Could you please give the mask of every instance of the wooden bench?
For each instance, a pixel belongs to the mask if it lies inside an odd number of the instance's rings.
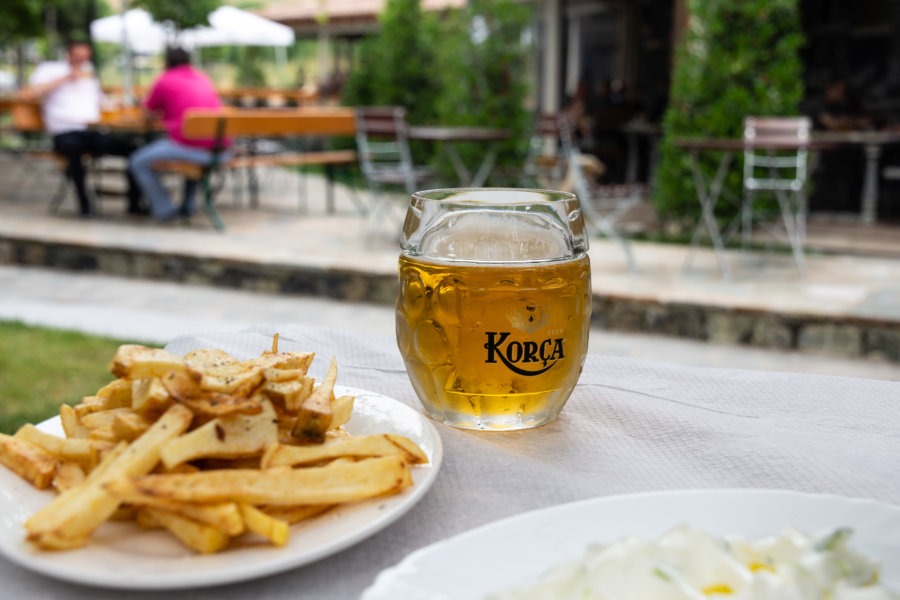
[[[356,132],[354,110],[345,108],[307,107],[292,109],[241,109],[227,108],[223,110],[195,109],[187,111],[182,127],[182,135],[189,140],[215,140],[212,161],[206,166],[180,161],[156,161],[152,167],[156,170],[175,173],[201,182],[204,190],[204,209],[216,228],[221,231],[226,227],[213,203],[213,190],[209,180],[216,173],[231,169],[245,169],[263,166],[298,166],[321,165],[327,168],[342,165],[356,165],[357,159],[356,151],[290,152],[261,155],[252,154],[234,157],[227,161],[221,161],[220,157],[225,148],[225,140],[231,138],[294,138],[318,136],[353,136]],[[329,186],[328,206],[333,207],[333,192]]]

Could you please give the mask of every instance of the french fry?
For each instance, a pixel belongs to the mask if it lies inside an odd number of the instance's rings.
[[[85,479],[82,483],[63,492],[49,505],[55,504],[59,506],[64,506],[70,501],[78,499],[85,486],[100,479],[109,471],[110,466],[124,454],[127,449],[128,445],[123,442],[105,454],[100,463]],[[45,549],[62,550],[80,547],[87,543],[88,535],[83,535],[79,537],[61,537],[55,530],[48,530],[43,533],[40,547]],[[45,507],[43,510],[49,513],[54,511]],[[26,530],[28,530],[29,519],[26,523]],[[40,511],[31,517],[33,519]]]
[[[267,514],[251,505],[244,503],[239,503],[238,507],[246,529],[267,538],[277,546],[283,546],[288,542],[289,536],[289,524],[285,521]]]
[[[263,512],[273,517],[283,520],[292,525],[299,522],[313,517],[323,513],[330,509],[335,505],[300,505],[296,506],[266,506],[259,508]]]
[[[136,478],[133,483],[139,493],[188,502],[207,503],[230,501],[272,505],[330,504],[353,501],[401,490],[412,484],[408,466],[400,457],[392,456],[369,459],[354,463],[332,464],[321,467],[298,469],[276,468],[265,470],[240,469],[199,472],[192,474],[152,475]]]
[[[296,413],[300,408],[304,401],[310,396],[313,391],[314,381],[311,377],[302,376],[293,380],[283,381],[279,381],[267,380],[259,390],[271,400],[291,413]]]
[[[312,464],[341,457],[363,458],[385,456],[399,456],[409,464],[418,464],[427,462],[427,457],[421,449],[405,436],[390,434],[382,434],[329,440],[321,444],[300,446],[274,445],[268,448],[259,465],[264,469],[280,466],[292,466]]]
[[[108,520],[115,522],[124,522],[136,520],[137,509],[132,506],[119,506],[114,513],[109,516]]]
[[[332,420],[329,429],[335,429],[344,425],[351,419],[355,398],[346,395],[336,398],[332,404]]]
[[[89,437],[90,440],[96,442],[103,442],[113,444],[123,440],[119,439],[114,431],[111,423],[90,430]]]
[[[107,400],[98,396],[87,396],[82,398],[81,403],[73,407],[76,414],[79,418],[91,413],[108,410]]]
[[[264,399],[262,412],[255,415],[233,414],[214,419],[186,434],[171,440],[164,445],[160,454],[161,461],[168,468],[173,468],[179,464],[199,458],[236,458],[262,454],[266,447],[277,442],[277,431],[276,416],[270,401]]]
[[[108,482],[105,486],[106,490],[122,502],[140,507],[148,507],[162,509],[204,523],[214,526],[231,536],[236,536],[244,531],[244,523],[236,503],[230,502],[200,504],[188,502],[181,502],[141,493],[136,488],[131,480],[123,478]]]
[[[121,440],[132,441],[140,436],[148,430],[151,425],[145,418],[134,412],[129,413],[121,413],[116,415],[111,425],[112,434],[115,436],[116,441]]]
[[[264,376],[261,368],[243,363],[234,364],[210,369],[203,372],[202,386],[204,390],[245,397],[251,395],[254,390],[262,384]]]
[[[184,544],[195,551],[205,554],[217,552],[227,546],[230,538],[225,532],[213,526],[203,523],[166,511],[154,508],[145,508],[140,512],[146,512],[154,521],[170,531]]]
[[[64,404],[60,406],[60,418],[62,427],[65,433],[68,438],[88,438],[90,433],[88,429],[82,425],[73,407]]]
[[[179,402],[200,416],[213,418],[235,413],[252,414],[257,414],[262,411],[261,396],[256,396],[248,398],[203,390],[192,378],[182,373],[172,371],[162,377],[162,382],[168,392]]]
[[[308,352],[292,352],[276,353],[266,352],[257,358],[244,361],[245,364],[251,365],[266,369],[300,370],[305,375],[316,353]]]
[[[296,438],[321,443],[324,439],[324,434],[330,427],[333,417],[331,406],[333,395],[333,389],[336,381],[337,371],[336,360],[332,358],[329,370],[322,382],[302,404],[297,414],[297,419],[292,433]]]
[[[155,419],[172,405],[174,400],[158,377],[138,379],[132,382],[132,409],[136,412],[148,418]]]
[[[57,467],[57,461],[52,455],[42,448],[28,441],[0,433],[0,462],[39,489],[45,489],[51,485]]]
[[[75,547],[83,545],[92,532],[118,508],[120,501],[106,491],[104,485],[109,481],[123,477],[133,477],[148,473],[158,462],[160,449],[165,442],[181,434],[190,424],[193,415],[186,408],[176,405],[166,412],[147,432],[110,461],[96,477],[92,475],[82,484],[61,495],[32,516],[25,524],[29,539],[40,547],[50,549]]]
[[[302,378],[306,375],[306,371],[299,369],[262,368],[262,371],[265,381],[279,383],[293,381]]]
[[[131,381],[124,379],[116,379],[99,390],[95,395],[106,400],[106,408],[131,407],[131,392],[132,390]]]
[[[200,372],[192,367],[182,358],[163,350],[137,345],[130,345],[126,344],[119,347],[108,368],[112,374],[119,378],[136,379],[151,377],[160,377],[172,371],[181,373],[196,381],[200,380],[202,376]]]
[[[141,509],[135,511],[135,521],[140,528],[146,530],[157,530],[163,528],[162,524],[157,521],[150,513],[145,510],[139,510]]]
[[[59,460],[67,461],[76,461],[85,468],[90,470],[98,463],[98,449],[106,445],[101,443],[85,439],[79,439],[61,438],[41,431],[31,424],[26,424],[19,429],[13,437],[24,440],[38,446]]]
[[[131,408],[116,408],[92,413],[81,416],[81,423],[90,430],[93,430],[101,427],[112,426],[113,422],[118,415],[122,415],[135,414]]]
[[[203,371],[207,369],[230,365],[238,363],[239,361],[226,352],[218,349],[198,349],[187,353],[184,357],[185,362],[190,366],[198,370]]]
[[[52,482],[57,491],[63,492],[76,486],[85,480],[85,472],[77,462],[64,461],[59,463],[54,477]]]

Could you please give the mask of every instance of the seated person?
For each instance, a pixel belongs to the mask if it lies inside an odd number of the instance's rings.
[[[88,124],[99,121],[102,96],[100,85],[92,70],[91,59],[92,49],[86,42],[74,41],[68,44],[66,61],[45,62],[38,65],[31,77],[28,86],[22,90],[20,97],[42,101],[42,117],[45,129],[52,137],[54,151],[66,158],[68,175],[75,187],[82,216],[90,216],[93,210],[85,188],[85,172],[83,161],[85,155],[105,155],[128,156],[135,149],[132,143],[88,129]],[[129,174],[128,212],[134,214],[142,213],[139,188]]]
[[[857,104],[851,96],[846,82],[842,77],[834,80],[825,88],[824,99],[824,105],[822,109],[816,116],[817,125],[823,129],[831,131],[848,131],[862,129],[869,129],[872,125],[871,119],[861,114]]]
[[[189,216],[194,212],[197,181],[185,180],[183,204],[179,207],[174,206],[152,166],[156,161],[181,161],[207,165],[211,162],[215,141],[211,139],[197,140],[187,140],[181,135],[182,124],[186,110],[193,108],[220,108],[222,104],[212,83],[205,74],[191,66],[189,53],[181,48],[168,48],[165,58],[166,70],[153,85],[143,107],[149,114],[156,113],[161,115],[167,137],[156,141],[141,148],[132,155],[130,163],[131,170],[149,203],[154,218],[161,221],[171,220],[181,216]],[[226,150],[219,156],[223,160],[228,160],[230,152]]]

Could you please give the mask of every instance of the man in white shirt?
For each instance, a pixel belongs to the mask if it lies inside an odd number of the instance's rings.
[[[46,62],[38,65],[30,79],[29,86],[22,91],[22,97],[41,100],[44,127],[53,137],[54,150],[66,158],[68,163],[67,174],[73,182],[76,189],[82,216],[90,216],[93,211],[86,191],[83,158],[87,153],[95,156],[104,155],[129,156],[135,148],[130,142],[87,129],[90,123],[99,121],[102,93],[98,79],[94,75],[91,62],[91,48],[87,43],[75,41],[68,44],[66,61]],[[145,214],[140,205],[140,191],[129,171],[128,212],[134,214]]]

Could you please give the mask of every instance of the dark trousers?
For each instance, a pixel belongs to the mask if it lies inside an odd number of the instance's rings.
[[[127,140],[110,136],[94,131],[83,130],[69,132],[53,136],[53,146],[55,151],[67,159],[67,175],[72,181],[76,190],[80,208],[82,214],[90,214],[92,209],[85,185],[85,169],[83,163],[83,157],[88,154],[95,156],[107,155],[128,157],[135,149],[135,145]],[[126,170],[128,181],[128,212],[137,212],[141,211],[140,200],[140,189],[131,175],[130,171]]]

